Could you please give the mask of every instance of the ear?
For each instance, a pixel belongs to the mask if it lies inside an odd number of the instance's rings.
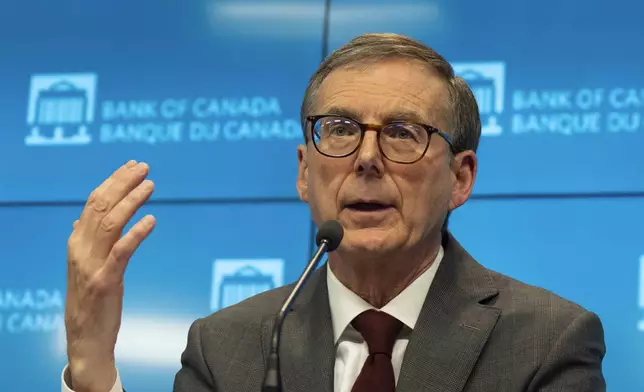
[[[307,149],[307,145],[299,145],[297,149],[298,159],[298,174],[296,184],[297,191],[300,198],[303,202],[308,202],[308,172]]]
[[[450,204],[450,212],[464,204],[469,198],[473,190],[477,172],[477,157],[474,151],[468,150],[460,153],[455,156],[451,165],[453,176],[452,194]]]

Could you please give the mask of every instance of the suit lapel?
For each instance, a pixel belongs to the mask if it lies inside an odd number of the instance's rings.
[[[331,315],[326,282],[326,270],[324,266],[315,272],[301,293],[283,325],[280,349],[280,366],[282,378],[282,392],[333,392],[333,375],[335,355]],[[265,322],[262,334],[265,356],[268,352],[273,323],[273,318]]]
[[[397,389],[404,392],[424,391],[461,392],[500,314],[500,309],[484,305],[484,302],[498,293],[488,272],[468,255],[451,235],[445,244],[445,254],[425,301],[415,328],[411,335],[405,354]]]

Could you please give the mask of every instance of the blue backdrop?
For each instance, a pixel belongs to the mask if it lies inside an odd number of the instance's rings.
[[[644,390],[644,139],[644,55],[633,42],[644,34],[639,18],[644,6],[635,0],[614,0],[609,7],[583,1],[499,2],[458,1],[244,0],[119,0],[104,2],[38,0],[6,4],[0,13],[0,201],[2,273],[0,277],[0,365],[6,390],[57,391],[65,356],[63,316],[66,240],[88,194],[113,170],[130,158],[148,162],[158,190],[142,212],[156,215],[158,227],[137,253],[128,268],[123,326],[117,348],[117,363],[128,389],[140,391],[170,391],[190,322],[257,292],[296,280],[311,251],[314,231],[307,206],[299,202],[295,193],[296,147],[301,140],[299,108],[306,84],[324,55],[362,32],[385,31],[412,35],[443,53],[475,91],[485,128],[479,151],[480,171],[473,199],[455,213],[450,225],[457,238],[485,266],[551,290],[598,313],[603,320],[608,348],[604,369],[611,391]],[[284,232],[289,240],[278,244],[272,236]]]

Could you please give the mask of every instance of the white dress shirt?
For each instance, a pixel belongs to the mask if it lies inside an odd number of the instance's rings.
[[[350,392],[368,356],[368,348],[366,343],[359,332],[354,329],[350,324],[353,319],[366,310],[375,308],[341,283],[333,273],[327,263],[327,283],[336,352],[334,375],[334,392]],[[429,268],[380,310],[400,320],[404,325],[394,345],[392,355],[392,363],[397,384],[400,372],[405,351],[409,341],[409,335],[414,328],[427,294],[443,256],[444,251],[441,247],[434,261]],[[110,392],[122,392],[123,388],[117,371],[116,381]],[[75,392],[67,386],[64,377],[67,366],[61,376],[62,392]]]
[[[62,374],[61,376],[62,392],[74,392],[73,390],[69,388],[67,382],[66,384],[65,376],[66,371],[67,373],[68,364],[64,369]],[[121,385],[120,377],[118,373],[118,368],[117,371],[116,379],[115,383],[110,391],[111,392],[123,392],[122,383]]]
[[[361,334],[352,327],[351,323],[353,319],[361,313],[374,307],[350,290],[339,281],[328,266],[327,282],[335,343],[336,347],[336,355],[334,373],[334,392],[350,392],[368,356],[368,347]],[[392,355],[392,363],[397,384],[405,351],[409,341],[409,335],[414,328],[429,289],[443,256],[443,250],[441,246],[436,258],[430,267],[406,288],[380,310],[396,318],[404,324],[400,334],[394,344]]]

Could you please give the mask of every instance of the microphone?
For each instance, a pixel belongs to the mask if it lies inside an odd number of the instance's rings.
[[[316,236],[316,242],[318,249],[306,267],[304,271],[289,295],[283,303],[279,312],[276,316],[272,332],[272,336],[269,355],[267,360],[266,367],[262,389],[262,392],[281,392],[281,379],[279,363],[279,350],[282,326],[285,319],[292,304],[319,262],[324,253],[336,250],[340,244],[344,234],[343,229],[339,222],[333,220],[323,222]]]

